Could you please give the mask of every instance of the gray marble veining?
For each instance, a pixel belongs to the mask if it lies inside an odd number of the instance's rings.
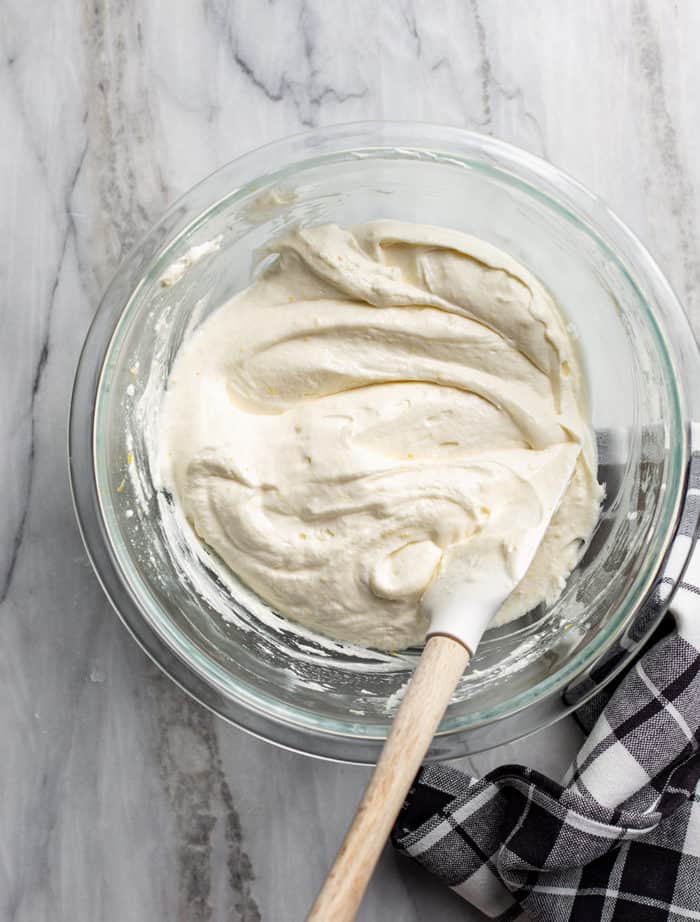
[[[646,241],[684,300],[700,332],[700,124],[697,117],[700,73],[696,65],[700,7],[694,0],[660,3],[641,0],[490,0],[284,1],[175,0],[140,4],[126,0],[5,0],[0,11],[0,308],[0,456],[3,479],[0,551],[0,922],[127,922],[146,919],[285,922],[302,918],[366,781],[367,770],[310,761],[248,737],[201,710],[158,673],[118,624],[89,568],[73,519],[65,463],[67,405],[78,351],[101,291],[124,253],[165,206],[197,180],[241,152],[303,127],[366,118],[418,119],[465,126],[499,136],[549,159],[599,193]],[[361,912],[363,922],[476,919],[479,915],[407,863],[387,851]],[[469,760],[469,770],[480,773],[504,761],[521,760],[557,775],[580,741],[573,724],[562,724],[526,741]]]

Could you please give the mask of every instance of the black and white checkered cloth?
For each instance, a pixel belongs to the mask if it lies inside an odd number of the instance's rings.
[[[659,639],[659,633],[613,691],[602,693],[578,715],[592,730],[563,784],[522,766],[502,766],[481,779],[471,779],[448,765],[434,764],[421,769],[393,832],[393,843],[488,916],[502,920],[531,919],[540,922],[676,922],[700,919],[700,542],[696,545],[672,602],[672,630]],[[693,523],[691,535],[683,527],[668,562],[661,593],[682,575],[672,569],[687,556],[694,537],[700,491],[700,453],[694,451],[685,521]]]

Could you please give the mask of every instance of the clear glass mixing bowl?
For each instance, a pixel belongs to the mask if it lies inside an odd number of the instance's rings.
[[[213,710],[251,732],[306,753],[359,762],[374,761],[418,651],[390,655],[339,645],[300,630],[272,613],[196,543],[167,494],[157,487],[154,444],[160,401],[174,355],[187,331],[249,281],[261,247],[290,225],[330,222],[346,225],[382,217],[447,226],[490,240],[532,269],[556,297],[580,343],[588,374],[591,418],[600,438],[601,474],[607,489],[603,515],[586,555],[556,604],[487,634],[446,715],[431,752],[433,758],[455,757],[513,739],[549,723],[594,692],[610,674],[600,663],[619,668],[658,620],[677,576],[663,569],[679,519],[689,456],[687,430],[700,389],[700,365],[690,326],[669,286],[644,248],[598,199],[549,164],[495,140],[459,130],[424,125],[365,123],[313,131],[266,146],[225,166],[178,201],[124,262],[106,293],[88,335],[76,377],[70,421],[70,466],[76,509],[90,557],[113,604],[138,641],[180,685]]]

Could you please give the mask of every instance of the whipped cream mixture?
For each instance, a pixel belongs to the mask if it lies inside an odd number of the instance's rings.
[[[250,287],[214,312],[184,344],[176,360],[165,399],[162,436],[164,476],[196,532],[245,583],[282,614],[334,638],[384,649],[398,649],[423,640],[429,622],[422,596],[452,572],[479,579],[484,546],[498,551],[506,567],[517,552],[518,536],[543,519],[547,496],[569,482],[532,565],[495,619],[500,624],[558,597],[596,522],[602,491],[596,480],[595,443],[586,417],[585,388],[579,359],[554,300],[528,270],[488,243],[448,229],[378,220],[349,230],[331,225],[299,230],[273,243],[274,260]]]

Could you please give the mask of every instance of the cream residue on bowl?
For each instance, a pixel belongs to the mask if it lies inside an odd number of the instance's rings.
[[[478,568],[485,548],[497,546],[506,560],[518,550],[511,541],[515,524],[535,527],[543,508],[542,484],[558,477],[576,455],[575,473],[530,570],[497,616],[500,624],[558,597],[597,520],[601,491],[596,479],[595,443],[586,417],[584,380],[577,354],[557,306],[537,279],[507,255],[483,241],[453,231],[380,220],[347,231],[331,225],[295,231],[270,246],[276,256],[252,285],[213,313],[186,339],[172,370],[158,432],[164,478],[195,531],[255,593],[285,615],[330,637],[381,649],[399,649],[421,641],[428,623],[420,599],[432,581],[457,563]]]

